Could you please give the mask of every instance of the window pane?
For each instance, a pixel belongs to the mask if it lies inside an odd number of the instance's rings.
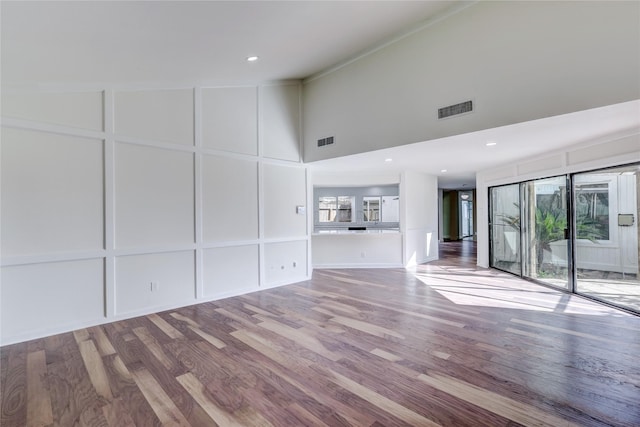
[[[319,197],[318,218],[318,222],[331,222],[335,221],[337,206],[336,197]]]
[[[350,196],[338,196],[338,208],[337,215],[335,221],[338,222],[352,222],[352,209],[353,201],[354,197]]]
[[[522,237],[526,243],[523,249],[523,275],[558,287],[567,288],[569,284],[568,253],[568,224],[566,176],[561,176],[550,178],[524,182],[522,186],[524,217],[522,223],[523,233]]]
[[[376,197],[364,196],[363,199],[363,220],[366,222],[376,222],[380,221],[380,197]]]
[[[491,238],[490,242],[491,250],[491,266],[520,275],[521,271],[520,242],[520,219],[519,196],[519,184],[515,184],[498,187],[494,187],[490,189],[491,205]]]
[[[575,185],[575,193],[576,219],[579,226],[577,229],[577,238],[591,240],[609,240],[609,187],[608,183],[584,183]],[[585,174],[581,178],[585,180]]]
[[[640,290],[639,263],[640,253],[638,245],[640,233],[638,226],[640,186],[640,164],[574,175],[574,198],[577,238],[575,252],[576,284],[576,292],[600,299],[621,306],[640,311]]]

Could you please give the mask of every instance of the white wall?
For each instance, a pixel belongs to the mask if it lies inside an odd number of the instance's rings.
[[[307,162],[433,139],[563,114],[640,98],[640,52],[638,48],[640,3],[603,1],[591,2],[513,2],[482,1],[340,68],[305,82],[303,103],[305,158]],[[473,99],[475,107],[474,113],[437,121],[437,108]],[[335,144],[318,148],[317,139],[335,136]]]
[[[307,206],[307,171],[300,158],[300,84],[282,84],[256,87],[119,88],[78,91],[73,88],[50,91],[2,90],[3,117],[1,159],[2,286],[0,290],[0,341],[2,345],[165,309],[220,298],[307,279],[310,273],[308,217],[296,214],[296,206]]]
[[[408,171],[403,173],[400,188],[401,220],[400,226],[403,233],[403,263],[405,267],[414,267],[419,264],[438,259],[439,255],[438,244],[438,198],[437,177],[422,173]]]
[[[402,252],[403,254],[403,235],[399,232],[389,232],[387,233],[356,233],[334,234],[316,234],[312,235],[313,263],[313,268],[397,268],[403,266]]]
[[[602,168],[640,161],[640,132],[636,131],[631,131],[625,136],[605,136],[578,144],[570,148],[546,154],[545,156],[483,171],[476,173],[477,223],[477,234],[478,238],[477,253],[477,264],[482,267],[489,267],[489,234],[488,187],[519,182],[528,180]]]

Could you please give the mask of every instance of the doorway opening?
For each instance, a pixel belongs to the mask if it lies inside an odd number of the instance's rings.
[[[440,213],[442,217],[441,226],[441,241],[445,242],[463,240],[470,240],[475,241],[476,234],[475,215],[475,189],[469,190],[443,190]]]

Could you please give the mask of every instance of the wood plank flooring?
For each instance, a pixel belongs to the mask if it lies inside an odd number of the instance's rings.
[[[476,268],[471,242],[443,245],[445,259],[419,267],[414,273],[400,269],[316,270],[311,281],[90,328],[0,348],[1,426],[359,426],[640,426],[640,318],[495,271]]]

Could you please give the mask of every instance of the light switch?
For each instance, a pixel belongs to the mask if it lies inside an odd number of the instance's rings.
[[[304,206],[296,206],[296,213],[299,215],[305,215],[306,213],[306,207]]]

